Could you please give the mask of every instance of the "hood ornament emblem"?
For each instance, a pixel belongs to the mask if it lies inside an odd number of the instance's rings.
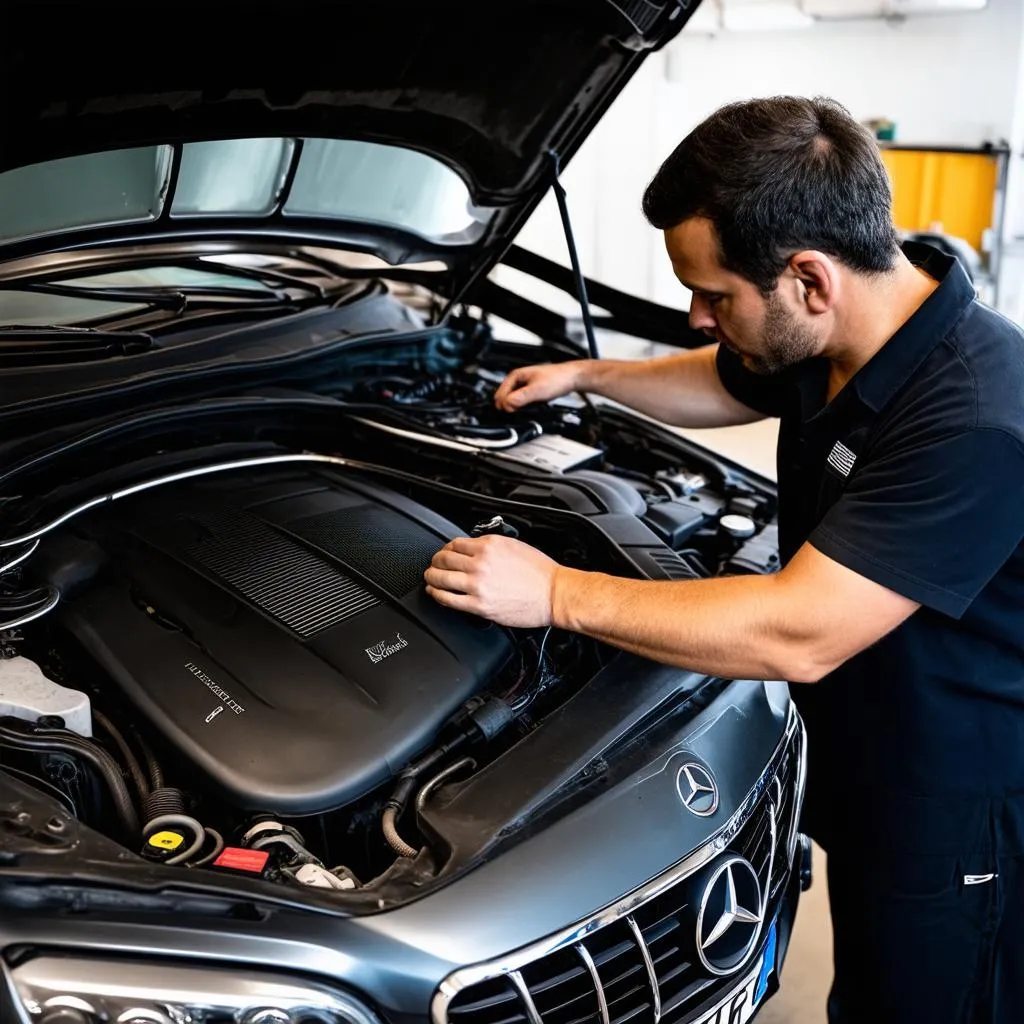
[[[719,804],[719,794],[715,780],[708,770],[696,762],[688,762],[679,769],[676,780],[677,791],[684,806],[695,815],[702,817],[708,817],[714,814]]]

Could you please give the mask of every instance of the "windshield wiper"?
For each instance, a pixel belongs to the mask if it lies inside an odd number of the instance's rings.
[[[149,351],[156,346],[151,335],[137,331],[119,331],[94,328],[61,326],[17,325],[0,325],[0,369],[11,367],[48,365],[129,356]]]
[[[316,282],[307,281],[286,272],[262,267],[251,267],[234,264],[222,264],[206,262],[202,258],[184,259],[179,258],[170,265],[202,271],[209,273],[211,265],[216,266],[219,272],[225,272],[232,276],[241,277],[258,282],[270,289],[272,283],[288,288],[303,290],[321,300],[327,300],[327,290]],[[332,274],[337,272],[332,269]]]
[[[243,287],[200,286],[156,288],[151,287],[117,288],[102,286],[72,285],[49,281],[19,281],[0,286],[6,290],[29,291],[68,297],[143,305],[181,315],[188,307],[196,305],[243,305],[248,308],[279,308],[283,305],[290,305],[294,302],[285,292],[269,289],[262,294]]]

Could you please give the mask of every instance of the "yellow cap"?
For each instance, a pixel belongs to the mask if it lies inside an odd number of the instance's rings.
[[[184,837],[177,833],[169,831],[162,831],[154,834],[148,838],[148,845],[160,849],[171,851],[176,850],[184,841]]]

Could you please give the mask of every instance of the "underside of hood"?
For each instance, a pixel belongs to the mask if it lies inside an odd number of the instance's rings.
[[[94,189],[97,176],[65,165],[55,186],[34,165],[87,154],[158,147],[169,156],[169,170],[158,189],[153,215],[128,226],[116,207],[120,187],[106,170],[99,172],[115,208],[111,217],[61,220],[37,232],[0,234],[0,261],[91,246],[181,238],[233,238],[245,234],[309,243],[348,244],[396,263],[439,258],[448,265],[453,295],[462,292],[499,259],[547,188],[648,53],[676,35],[701,0],[292,0],[284,5],[228,3],[221,0],[165,6],[43,0],[8,0],[8,29],[0,40],[0,173],[14,171],[7,191],[24,197],[27,174],[33,202],[46,212],[74,206],[75,181]],[[374,216],[359,209],[289,218],[287,201],[299,160],[283,175],[277,203],[256,217],[199,215],[175,222],[172,207],[183,152],[213,140],[282,140],[298,155],[303,142],[394,147],[447,164],[465,184],[476,229],[439,241]],[[338,176],[331,174],[320,183],[330,195]],[[374,194],[372,171],[360,186]]]
[[[342,137],[396,143],[440,157],[461,172],[476,203],[491,206],[515,205],[542,185],[549,150],[566,160],[648,51],[678,33],[698,0],[377,0],[366,2],[295,0],[280,6],[216,2],[164,6],[12,0],[1,50],[0,170],[83,152],[205,138],[288,136]]]

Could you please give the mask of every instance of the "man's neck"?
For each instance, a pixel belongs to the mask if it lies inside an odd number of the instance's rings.
[[[890,273],[873,277],[850,273],[846,283],[844,308],[836,323],[835,340],[824,353],[831,362],[828,399],[832,399],[858,371],[878,352],[921,306],[938,286],[937,281],[915,266],[901,252],[896,269]]]

